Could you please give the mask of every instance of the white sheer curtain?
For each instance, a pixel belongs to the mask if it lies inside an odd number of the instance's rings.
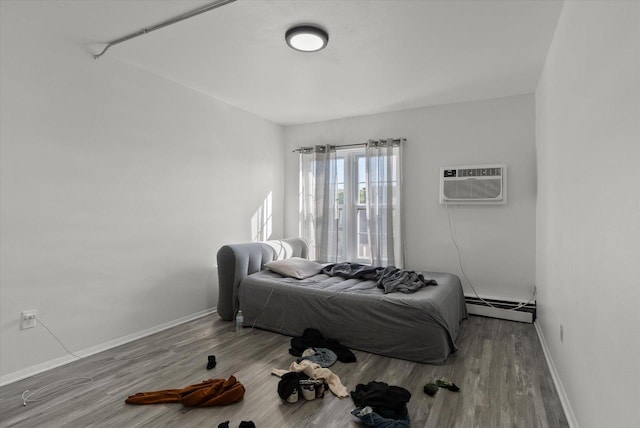
[[[366,158],[367,196],[366,200],[368,233],[372,262],[373,266],[383,266],[392,265],[400,268],[404,268],[404,255],[402,237],[402,201],[401,140],[386,139],[377,141],[371,140],[367,143],[365,153]]]
[[[326,145],[300,149],[300,236],[308,242],[310,259],[325,262],[337,262],[338,246],[337,168],[335,146]]]

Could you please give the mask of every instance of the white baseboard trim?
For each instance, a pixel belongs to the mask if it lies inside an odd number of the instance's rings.
[[[555,386],[570,428],[579,428],[577,421],[563,386],[556,368],[551,357],[550,352],[545,339],[541,328],[537,320],[534,323],[534,324],[541,346]]]
[[[188,322],[217,312],[216,308],[211,308],[196,313],[143,330],[139,331],[123,337],[88,348],[74,353],[83,358],[105,351],[148,336]],[[0,378],[0,387],[61,366],[77,360],[78,359],[70,355],[66,355],[61,357],[5,375]]]
[[[499,299],[486,297],[482,298],[474,295],[465,295],[465,303],[469,314],[520,322],[531,323],[535,320],[536,308],[536,301],[524,303],[511,300]]]
[[[533,323],[533,315],[532,313],[513,310],[484,306],[467,303],[466,305],[468,314],[477,315],[513,321],[528,323]]]

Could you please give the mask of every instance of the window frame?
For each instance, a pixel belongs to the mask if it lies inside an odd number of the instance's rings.
[[[359,246],[360,246],[359,236],[362,232],[358,230],[360,212],[366,212],[366,200],[360,203],[360,160],[365,158],[365,148],[355,148],[351,149],[340,150],[337,154],[337,159],[343,160],[343,180],[342,184],[343,198],[342,197],[343,204],[338,206],[342,213],[343,224],[339,234],[338,242],[343,244],[339,251],[339,253],[344,260],[365,264],[371,264],[370,250],[368,248],[368,236],[365,244],[367,249],[364,257],[360,256]],[[366,177],[364,177],[364,182],[366,188]],[[366,170],[366,166],[362,165]]]

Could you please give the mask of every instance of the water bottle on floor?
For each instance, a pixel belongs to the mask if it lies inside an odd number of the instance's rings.
[[[238,312],[235,319],[236,331],[237,334],[241,334],[243,330],[244,318],[243,314],[241,310],[238,310]]]

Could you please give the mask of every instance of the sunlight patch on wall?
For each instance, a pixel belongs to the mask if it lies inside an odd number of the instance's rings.
[[[272,208],[272,192],[269,193],[251,219],[251,231],[252,241],[256,242],[268,240],[272,234],[272,225],[273,221]]]

